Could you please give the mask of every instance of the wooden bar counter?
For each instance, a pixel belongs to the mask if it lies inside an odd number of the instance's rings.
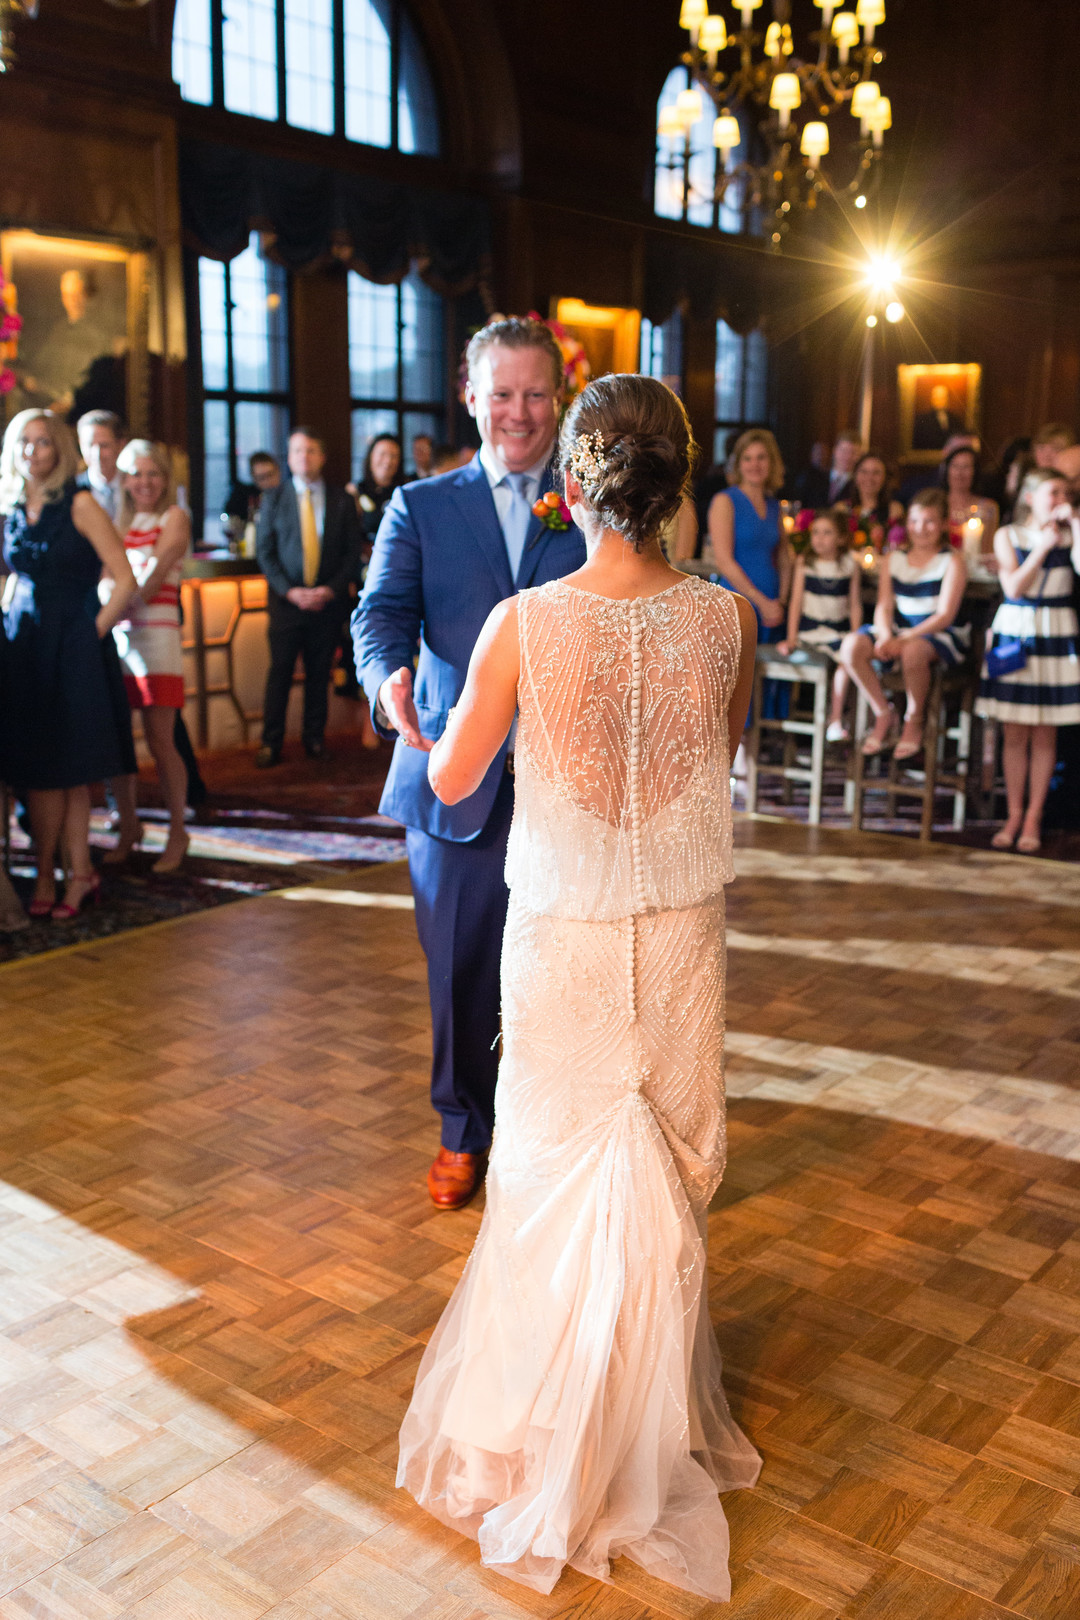
[[[221,749],[258,741],[267,671],[269,666],[267,584],[254,559],[235,557],[224,551],[200,551],[192,554],[185,563],[181,588],[185,687],[185,720],[197,748]],[[331,690],[328,732],[354,731],[359,727],[360,704],[339,697]],[[299,737],[302,702],[302,685],[298,681],[291,695],[287,719],[287,737]]]

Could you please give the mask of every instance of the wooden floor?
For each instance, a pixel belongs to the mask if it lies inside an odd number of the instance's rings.
[[[711,1220],[711,1298],[734,1408],[766,1458],[759,1488],[730,1498],[734,1592],[731,1608],[702,1604],[620,1564],[609,1587],[569,1573],[548,1599],[482,1571],[475,1546],[440,1528],[393,1488],[396,1432],[422,1347],[455,1282],[478,1227],[479,1209],[436,1215],[422,1185],[437,1133],[426,1100],[427,1021],[422,967],[401,869],[327,878],[342,904],[265,897],[0,970],[0,1620],[474,1620],[528,1616],[613,1620],[722,1615],[743,1620],[1064,1620],[1080,1613],[1080,880],[1077,869],[877,838],[744,821],[730,913],[730,1168]]]

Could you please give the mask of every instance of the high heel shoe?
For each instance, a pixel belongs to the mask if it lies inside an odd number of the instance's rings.
[[[53,906],[51,910],[52,921],[65,922],[74,920],[85,907],[96,904],[100,896],[101,882],[100,876],[96,873],[87,878],[75,876],[69,881],[83,883],[87,886],[77,905],[72,905],[65,901]]]
[[[51,916],[56,903],[55,893],[53,899],[49,900],[32,899],[27,906],[27,912],[30,918],[40,920]]]
[[[122,830],[119,835],[117,845],[102,857],[103,864],[111,865],[120,865],[125,863],[134,849],[141,845],[146,830],[141,822],[137,822],[133,835],[129,838],[124,837]]]
[[[166,851],[151,868],[152,873],[156,875],[173,875],[180,870],[186,857],[190,843],[190,836],[185,832],[183,836],[183,845],[178,854],[170,858],[168,854],[168,845]]]

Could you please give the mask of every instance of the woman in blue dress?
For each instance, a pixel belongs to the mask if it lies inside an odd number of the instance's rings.
[[[90,783],[131,770],[130,720],[110,633],[135,592],[135,580],[117,531],[89,492],[74,489],[78,459],[73,436],[64,420],[50,411],[30,409],[19,413],[7,427],[0,456],[0,513],[4,520],[3,556],[11,576],[4,586],[4,706],[0,729],[0,774],[27,799],[36,848],[37,876],[30,915],[69,921],[97,891],[89,850]],[[56,903],[55,868],[58,850],[62,850],[68,879],[63,901]],[[116,580],[108,604],[99,604],[97,590],[103,565]]]
[[[781,638],[792,571],[792,553],[781,528],[779,503],[775,496],[784,479],[784,468],[774,436],[767,430],[754,428],[742,433],[734,445],[727,466],[728,488],[714,496],[708,515],[709,542],[723,583],[749,599],[759,620],[759,642],[772,642]]]

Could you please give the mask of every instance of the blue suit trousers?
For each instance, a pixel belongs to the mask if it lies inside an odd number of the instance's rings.
[[[449,1151],[479,1153],[490,1147],[494,1120],[494,1099],[499,1060],[501,943],[509,901],[503,870],[514,802],[513,778],[504,771],[491,811],[479,836],[468,842],[450,841],[409,826],[406,840],[418,935],[427,960],[433,1041],[431,1101],[442,1117],[441,1143]]]

